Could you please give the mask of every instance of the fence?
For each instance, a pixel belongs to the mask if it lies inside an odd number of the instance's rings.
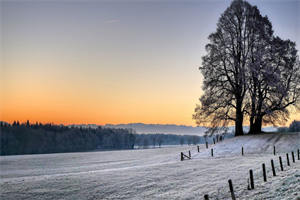
[[[192,158],[191,155],[191,151],[188,152],[189,155],[187,155],[182,152],[180,154],[180,160],[182,161],[186,160],[190,160]],[[215,138],[213,138],[213,144],[215,144],[224,140],[225,139],[221,136],[217,136],[215,140]],[[209,145],[207,141],[205,142],[206,148],[207,150],[209,147]],[[213,149],[212,147],[211,149],[211,156],[213,157],[214,154]],[[200,153],[200,148],[197,144],[197,152]]]
[[[255,188],[254,178],[252,169],[250,169],[249,172],[248,186],[248,190],[254,190]],[[236,200],[233,184],[231,179],[229,179],[228,182],[229,186],[229,190],[231,195],[232,200]],[[187,159],[189,160],[192,159],[191,153],[190,149],[187,156],[182,151],[180,155],[180,160],[183,161]],[[265,163],[262,163],[262,174],[264,182],[267,182],[267,176],[266,167]],[[276,176],[276,170],[273,159],[271,159],[270,162],[273,176]],[[291,163],[289,157],[289,153],[286,153],[286,165],[291,167]],[[281,156],[278,157],[281,171],[284,171],[284,167]],[[222,141],[222,138],[217,137],[217,139],[213,138],[213,144],[215,144],[218,142]],[[292,162],[295,163],[296,161],[294,151],[292,151],[291,154]],[[300,158],[300,151],[298,148],[297,150],[297,159],[299,162]],[[273,153],[275,157],[276,155],[276,148],[277,147],[273,146]],[[204,198],[205,200],[209,200],[209,195],[205,193]],[[242,145],[241,150],[241,155],[244,156],[244,148]],[[214,151],[212,147],[211,149],[211,154],[212,158],[214,155]],[[206,150],[209,147],[208,142],[206,142]],[[197,152],[200,153],[200,149],[198,145],[197,148]]]
[[[254,190],[255,188],[255,183],[252,169],[250,169],[249,172],[248,190]],[[291,166],[291,163],[295,163],[296,161],[296,160],[294,152],[293,150],[291,153],[292,162],[290,162],[289,157],[289,153],[286,153],[286,164],[287,166]],[[229,186],[229,190],[231,195],[232,200],[236,200],[233,184],[231,179],[229,179],[228,182]],[[263,181],[266,182],[267,182],[267,178],[266,167],[265,163],[262,163],[262,173]],[[276,171],[276,169],[274,165],[274,161],[272,158],[270,161],[273,177],[277,176]],[[284,168],[281,155],[278,158],[280,166],[280,170],[284,172]],[[298,162],[300,159],[300,150],[298,149],[297,148],[297,152]],[[204,198],[205,200],[209,200],[209,195],[205,193]],[[273,152],[275,156],[276,154],[276,149],[274,145]],[[242,146],[242,155],[244,155],[244,149]]]

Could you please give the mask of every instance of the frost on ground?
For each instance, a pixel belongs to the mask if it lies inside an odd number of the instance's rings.
[[[294,134],[268,134],[256,136],[244,136],[223,141],[209,147],[214,149],[214,157],[210,157],[210,149],[205,149],[205,145],[200,145],[200,154],[195,146],[180,146],[143,150],[114,151],[98,152],[72,153],[15,156],[0,156],[0,199],[125,199],[203,199],[204,194],[209,194],[210,199],[230,199],[227,179],[232,179],[237,199],[295,199],[300,198],[300,160],[293,163],[290,155],[291,166],[287,168],[285,152],[290,152],[300,148],[300,133]],[[249,173],[249,168],[254,170],[255,190],[247,190]],[[188,149],[192,151],[192,160],[179,161],[181,151],[187,153]],[[262,162],[266,164],[268,182],[263,182],[261,167]],[[278,176],[273,177],[270,162],[273,158]],[[284,172],[280,171],[278,159],[279,154],[283,158]],[[277,155],[273,156],[273,148],[275,144]],[[241,157],[241,149],[243,145],[245,154]]]

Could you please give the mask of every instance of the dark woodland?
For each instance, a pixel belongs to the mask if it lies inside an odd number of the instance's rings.
[[[0,138],[1,140],[0,155],[36,154],[70,152],[76,152],[98,150],[116,150],[125,149],[162,147],[162,145],[193,144],[205,143],[205,139],[203,137],[187,135],[157,134],[136,134],[133,130],[127,129],[104,128],[100,126],[96,128],[71,127],[62,125],[58,125],[37,123],[32,124],[28,121],[24,123],[15,122],[11,124],[3,122],[0,123]],[[212,138],[206,138],[209,142]]]

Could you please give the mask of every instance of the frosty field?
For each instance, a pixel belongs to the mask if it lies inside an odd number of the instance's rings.
[[[0,187],[1,199],[107,199],[203,199],[204,194],[209,194],[210,199],[230,199],[227,179],[232,179],[237,199],[295,199],[300,198],[300,160],[293,163],[290,155],[291,166],[287,168],[285,153],[295,151],[300,147],[300,133],[295,134],[268,134],[256,136],[244,136],[226,140],[211,146],[214,150],[214,157],[210,157],[210,149],[205,149],[205,145],[200,145],[200,154],[195,146],[179,146],[140,150],[111,151],[97,152],[69,153],[36,155],[6,156],[0,157]],[[247,190],[249,169],[254,169],[255,190]],[[180,161],[180,151],[187,153],[188,149],[192,151],[192,160]],[[262,163],[266,164],[269,182],[263,183],[261,168]],[[270,162],[273,158],[275,163],[277,176],[273,178]],[[283,157],[284,171],[280,171],[278,159],[279,154]],[[245,155],[241,157],[241,146],[244,146]],[[276,146],[277,155],[273,156],[273,145]]]

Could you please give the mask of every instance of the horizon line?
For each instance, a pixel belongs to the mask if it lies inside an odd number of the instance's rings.
[[[14,124],[12,123],[16,122],[20,122],[18,123],[23,124],[27,123],[27,121],[31,124],[41,123],[42,124],[61,125],[65,126],[80,125],[91,125],[102,126],[106,126],[113,125],[111,126],[124,125],[138,124],[149,125],[155,125],[174,126],[180,126],[191,127],[195,128],[202,127],[207,128],[207,126],[196,126],[180,124],[175,124],[165,123],[167,124],[159,123],[147,123],[139,122],[121,123],[107,123],[103,124],[91,123],[61,123],[47,122],[43,122],[35,121],[35,122],[28,120],[20,121],[22,120],[13,120],[12,122],[8,122],[3,120],[0,120],[0,123]],[[288,127],[286,126],[281,126],[265,125],[261,126],[264,127]],[[242,126],[244,127],[251,126],[248,124],[244,125]],[[232,126],[226,126],[229,127],[234,127],[234,125],[230,125]],[[298,120],[294,120],[292,121],[296,121]]]

